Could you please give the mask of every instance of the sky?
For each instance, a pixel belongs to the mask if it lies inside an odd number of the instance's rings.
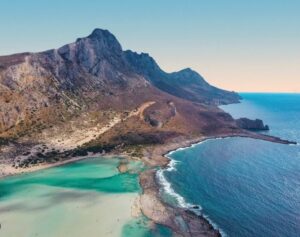
[[[58,0],[1,0],[0,7],[0,55],[4,55],[22,52],[36,52],[59,47],[67,43],[73,42],[77,38],[89,35],[94,28],[107,29],[115,35],[124,49],[149,53],[166,72],[178,71],[188,66],[197,71],[210,83],[221,88],[242,92],[300,92],[300,0],[164,0]]]

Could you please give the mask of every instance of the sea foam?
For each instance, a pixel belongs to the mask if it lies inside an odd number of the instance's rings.
[[[186,201],[184,197],[177,193],[173,188],[171,183],[169,182],[164,174],[166,172],[172,172],[177,170],[176,168],[176,164],[180,163],[180,162],[173,159],[170,156],[174,153],[178,151],[184,150],[204,143],[211,139],[207,139],[200,142],[196,143],[193,144],[188,147],[180,148],[177,149],[169,152],[169,153],[165,155],[170,161],[167,167],[163,169],[162,168],[157,171],[156,175],[162,188],[163,192],[169,195],[175,199],[178,204],[179,207],[191,210],[192,211],[197,215],[200,215],[204,217],[213,227],[215,229],[219,230],[221,236],[226,237],[227,237],[226,233],[218,227],[218,225],[211,220],[208,215],[203,214],[201,205],[197,204],[192,204]],[[225,139],[220,137],[221,138],[213,138],[216,139]],[[198,209],[193,208],[197,205]]]

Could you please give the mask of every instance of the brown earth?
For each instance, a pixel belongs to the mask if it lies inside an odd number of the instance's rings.
[[[244,136],[282,143],[290,142],[250,132],[238,127],[235,120],[228,114],[218,108],[217,105],[238,102],[240,98],[236,93],[222,90],[209,85],[199,74],[188,68],[171,74],[164,72],[148,54],[137,54],[130,51],[123,51],[120,44],[109,31],[96,29],[92,34],[60,48],[38,53],[26,53],[0,57],[0,176],[29,171],[64,163],[96,154],[114,153],[126,155],[143,161],[151,167],[167,165],[168,160],[162,156],[168,151],[208,137],[223,136]],[[189,211],[171,207],[161,201],[158,193],[159,187],[155,180],[155,170],[151,169],[141,175],[141,184],[144,190],[141,200],[143,213],[156,222],[169,226],[176,232],[184,236],[219,236],[218,231],[214,230],[204,218],[196,216]],[[126,171],[125,165],[119,167],[121,171]],[[156,205],[163,211],[155,209]]]

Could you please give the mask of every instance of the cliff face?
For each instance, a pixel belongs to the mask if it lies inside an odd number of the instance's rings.
[[[252,120],[247,118],[241,118],[236,120],[237,126],[243,129],[257,131],[265,131],[269,130],[269,126],[268,125],[264,125],[263,121],[259,119]]]
[[[129,96],[127,100],[123,99],[124,94],[132,94],[132,91],[138,88],[143,88],[146,92],[150,84],[143,77],[130,70],[124,57],[123,52],[119,43],[114,36],[107,31],[103,30],[95,30],[91,35],[85,38],[79,39],[75,42],[64,46],[60,48],[39,53],[29,53],[0,57],[0,90],[1,94],[0,101],[0,133],[16,129],[15,133],[19,133],[24,127],[29,128],[39,121],[44,120],[44,123],[63,117],[67,118],[94,105],[107,108],[110,106],[106,101],[111,101],[111,107],[122,102],[122,109],[134,106],[142,102],[143,98],[134,102]],[[49,118],[50,113],[52,118]]]

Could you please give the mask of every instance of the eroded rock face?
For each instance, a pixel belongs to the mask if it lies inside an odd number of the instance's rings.
[[[238,126],[239,127],[243,129],[258,131],[264,131],[269,130],[269,126],[268,125],[264,125],[263,121],[259,119],[252,120],[247,118],[239,118],[241,119],[237,119],[236,122]]]
[[[167,73],[160,69],[153,58],[146,54],[139,54],[129,51],[123,51],[121,46],[115,37],[108,30],[95,29],[89,36],[78,39],[74,42],[58,48],[38,53],[26,53],[0,57],[0,136],[4,137],[19,136],[30,133],[30,129],[34,127],[39,131],[45,127],[58,121],[65,123],[75,116],[97,110],[111,110],[121,112],[135,108],[148,101],[162,101],[189,100],[186,102],[175,102],[179,103],[187,103],[186,108],[193,107],[192,102],[211,104],[237,102],[239,98],[237,94],[221,90],[211,86],[195,71],[188,69],[173,73]],[[152,113],[149,120],[153,127],[159,128],[168,123],[176,116],[169,104],[163,112]],[[182,111],[180,116],[189,116]]]
[[[99,67],[101,67],[101,63],[106,60],[110,62],[114,66],[120,68],[125,66],[125,62],[122,56],[122,49],[120,44],[117,40],[109,31],[105,30],[95,29],[92,34],[85,38],[81,38],[77,39],[75,43],[68,44],[60,48],[56,51],[53,51],[54,55],[56,53],[64,60],[71,63],[81,67],[87,72],[92,74],[98,76],[101,71]]]
[[[18,126],[23,127],[31,127],[33,121],[48,120],[44,123],[49,123],[50,113],[53,120],[57,120],[56,116],[62,117],[66,118],[86,109],[93,104],[106,105],[108,100],[112,101],[112,95],[117,100],[120,93],[130,93],[137,88],[147,91],[149,82],[129,68],[123,56],[123,52],[121,46],[115,37],[111,33],[106,30],[95,29],[88,37],[79,39],[75,42],[64,46],[58,49],[45,51],[40,53],[27,53],[9,56],[0,57],[0,133],[14,128]],[[123,101],[125,110],[127,101]],[[136,99],[136,104],[140,101]]]

